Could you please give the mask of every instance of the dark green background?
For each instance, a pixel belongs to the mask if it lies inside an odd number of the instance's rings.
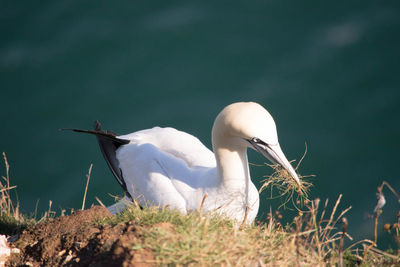
[[[107,195],[122,193],[107,167],[93,137],[57,131],[63,127],[91,128],[95,119],[100,120],[105,128],[124,133],[154,126],[170,126],[195,134],[210,148],[210,133],[214,117],[225,105],[237,101],[251,100],[263,104],[275,118],[282,148],[289,159],[299,159],[304,151],[304,142],[308,143],[308,154],[299,171],[303,174],[316,174],[311,195],[334,202],[339,194],[344,194],[339,209],[354,206],[348,215],[350,232],[356,238],[372,238],[372,221],[364,216],[372,212],[376,203],[375,190],[384,178],[400,192],[399,166],[400,136],[400,28],[399,1],[261,1],[13,1],[0,1],[0,150],[6,152],[11,166],[12,183],[18,185],[19,199],[24,210],[31,212],[40,198],[39,210],[46,210],[49,199],[55,208],[80,208],[89,163],[94,164],[87,200],[93,204],[95,195],[108,204],[113,200]],[[393,196],[388,193],[382,221],[392,221],[399,206]],[[252,167],[253,182],[259,185],[263,175],[270,174],[271,169]],[[264,195],[259,215],[265,216],[270,204]],[[251,152],[250,161],[261,164],[264,159]]]

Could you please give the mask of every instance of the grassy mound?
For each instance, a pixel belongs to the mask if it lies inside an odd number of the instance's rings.
[[[397,254],[380,251],[376,246],[377,236],[376,232],[380,211],[385,202],[382,190],[384,185],[396,193],[385,181],[378,189],[380,196],[375,217],[375,240],[362,240],[344,248],[344,239],[352,239],[346,231],[347,221],[344,216],[349,209],[339,210],[341,195],[333,205],[329,205],[328,200],[321,204],[319,198],[311,201],[304,197],[304,207],[291,222],[284,226],[279,223],[280,213],[270,211],[267,222],[260,222],[254,225],[241,225],[220,215],[209,213],[193,212],[185,216],[174,210],[157,207],[142,209],[137,206],[129,206],[125,211],[111,217],[105,208],[96,207],[84,211],[85,197],[80,211],[74,212],[70,215],[54,218],[50,202],[48,211],[38,222],[19,213],[19,204],[13,205],[10,193],[15,187],[10,185],[8,161],[3,153],[7,172],[0,184],[0,234],[13,235],[9,240],[11,246],[18,249],[9,259],[8,266],[110,266],[114,264],[119,266],[146,265],[197,265],[218,266],[223,265],[248,266],[353,266],[357,265],[374,266],[400,266],[400,258]],[[289,178],[287,174],[281,175],[277,171],[274,177],[284,184]],[[395,229],[395,238],[399,236],[399,221],[388,227]],[[90,169],[87,177],[86,192],[90,175]],[[306,190],[309,185],[303,184]]]

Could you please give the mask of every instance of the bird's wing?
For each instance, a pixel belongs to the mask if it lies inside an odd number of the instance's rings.
[[[172,177],[187,177],[189,171],[183,162],[175,159],[175,158],[161,151],[152,144],[147,143],[145,144],[129,144],[122,146],[118,149],[116,154],[119,162],[119,167],[121,170],[128,189],[132,197],[138,201],[140,205],[146,206],[147,204],[164,206],[166,205],[174,208],[186,214],[186,200],[180,192],[183,187],[177,188]],[[192,188],[188,185],[188,189]]]
[[[130,140],[129,144],[121,146],[116,153],[120,168],[129,192],[131,192],[133,198],[141,197],[147,201],[153,202],[153,204],[170,205],[182,211],[192,206],[196,206],[198,189],[210,184],[211,177],[204,175],[207,170],[214,168],[216,165],[214,153],[205,147],[198,139],[191,135],[172,128],[164,128],[156,127],[154,128],[140,131],[117,137],[126,140]]]
[[[187,133],[171,128],[167,128],[153,127],[155,128],[140,131],[127,135],[119,136],[119,138],[131,140],[131,143],[140,144],[150,143],[160,150],[184,161],[188,167],[215,167],[216,165],[214,153],[201,143],[199,139]]]

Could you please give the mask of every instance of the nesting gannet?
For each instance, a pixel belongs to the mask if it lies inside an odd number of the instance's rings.
[[[157,127],[119,136],[109,131],[105,132],[101,130],[100,122],[95,121],[95,130],[72,130],[96,135],[102,152],[113,174],[126,193],[126,197],[109,208],[111,212],[117,212],[122,209],[127,200],[134,199],[142,206],[153,205],[168,206],[178,210],[184,214],[193,210],[198,210],[202,205],[202,211],[215,211],[224,214],[237,221],[242,222],[246,216],[246,223],[253,222],[258,212],[259,206],[259,194],[250,177],[247,153],[247,148],[253,148],[275,164],[279,164],[288,171],[300,187],[299,179],[295,171],[286,158],[279,145],[275,122],[267,110],[257,103],[249,102],[242,102],[229,105],[222,110],[216,118],[212,130],[212,152],[195,137],[187,133],[171,128],[163,128]]]

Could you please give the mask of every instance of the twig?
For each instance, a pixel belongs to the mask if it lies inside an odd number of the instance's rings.
[[[342,218],[342,216],[348,212],[352,207],[353,206],[349,206],[348,208],[341,212],[341,213],[337,218],[332,225],[332,226],[336,225],[340,218]],[[331,231],[335,228],[331,227],[328,232],[328,236],[329,236],[331,232]]]
[[[400,203],[400,197],[395,190],[391,187],[389,183],[385,181],[383,181],[381,185],[377,187],[377,190],[378,202],[374,210],[375,214],[374,219],[374,242],[367,247],[367,249],[365,249],[363,257],[362,262],[364,262],[367,254],[370,249],[377,244],[377,231],[378,221],[379,217],[382,212],[382,209],[386,202],[384,195],[382,191],[384,186],[388,187],[397,198],[399,203]]]
[[[243,228],[246,222],[248,214],[249,207],[246,205],[245,210],[244,218],[242,223],[240,227],[241,228]]]
[[[52,213],[51,209],[52,205],[52,200],[49,200],[49,206],[48,213],[48,217],[49,219]]]
[[[383,188],[384,185],[386,185],[392,192],[397,198],[399,203],[400,203],[400,197],[395,190],[391,187],[389,183],[385,181],[384,180],[379,188],[378,186],[378,193],[379,191],[381,192]]]
[[[312,223],[313,223],[315,231],[313,238],[315,238],[316,245],[318,250],[318,254],[321,258],[322,256],[320,241],[320,235],[319,228],[317,224],[317,216],[320,199],[318,197],[316,200],[311,203],[311,211],[310,209],[311,215],[310,213],[311,218],[310,218]]]
[[[7,159],[6,154],[5,152],[2,152],[6,169],[6,177],[2,177],[6,180],[7,186],[7,188],[10,188],[9,170],[9,164]],[[5,193],[7,199],[8,197],[8,200],[6,204],[7,206],[7,213],[10,214],[11,210],[12,209],[13,209],[11,198],[9,191],[6,190]]]
[[[374,246],[376,246],[377,240],[377,233],[378,219],[382,211],[380,209],[375,213],[374,224],[374,242],[367,247],[367,248],[364,252],[363,258],[362,259],[362,263],[364,262],[367,254],[370,249]]]
[[[322,236],[322,240],[326,239],[324,238],[330,233],[328,233],[330,229],[330,225],[333,221],[333,218],[337,208],[341,200],[342,196],[342,194],[340,194],[337,200],[333,209],[329,220],[323,232],[324,232]]]
[[[201,216],[204,203],[205,203],[205,199],[207,198],[207,193],[205,193],[202,200],[199,211],[199,215]]]
[[[106,208],[106,207],[98,197],[96,196],[95,198],[100,205],[105,208]]]
[[[13,186],[9,187],[0,189],[0,192],[7,191],[15,188],[18,186]]]
[[[320,216],[320,217],[318,224],[319,228],[321,224],[322,221],[323,223],[325,213],[326,213],[327,206],[329,201],[329,199],[326,199],[324,206],[324,207]],[[321,230],[320,231],[321,233]]]
[[[89,170],[87,176],[86,174],[87,180],[84,194],[82,206],[81,210],[84,210],[86,198],[87,191],[88,187],[91,174],[91,172],[93,164],[90,164]]]
[[[295,238],[296,254],[296,262],[299,267],[301,266],[300,255],[299,236],[300,226],[299,219],[300,221],[300,216],[295,218],[296,228]]]
[[[142,208],[136,199],[132,199],[133,203],[134,204],[136,208],[141,209],[142,209]]]
[[[37,214],[39,201],[41,199],[37,199],[34,212],[34,217],[32,218],[36,219],[37,218]]]
[[[392,254],[384,252],[385,251],[380,250],[377,248],[371,248],[371,250],[375,252],[383,255],[397,261],[399,260],[399,256],[396,256]]]
[[[366,243],[370,243],[370,244],[374,242],[368,239],[364,239],[359,241],[358,241],[352,244],[348,247],[347,246],[346,250],[349,250],[354,247],[360,244]]]
[[[342,267],[343,267],[343,250],[344,240],[346,235],[347,225],[348,227],[348,222],[346,218],[344,216],[342,219],[343,224],[342,233],[339,245],[339,266]]]
[[[305,157],[307,153],[307,144],[305,141],[305,150],[303,155],[297,164],[296,168],[294,169],[297,170],[299,166]]]

